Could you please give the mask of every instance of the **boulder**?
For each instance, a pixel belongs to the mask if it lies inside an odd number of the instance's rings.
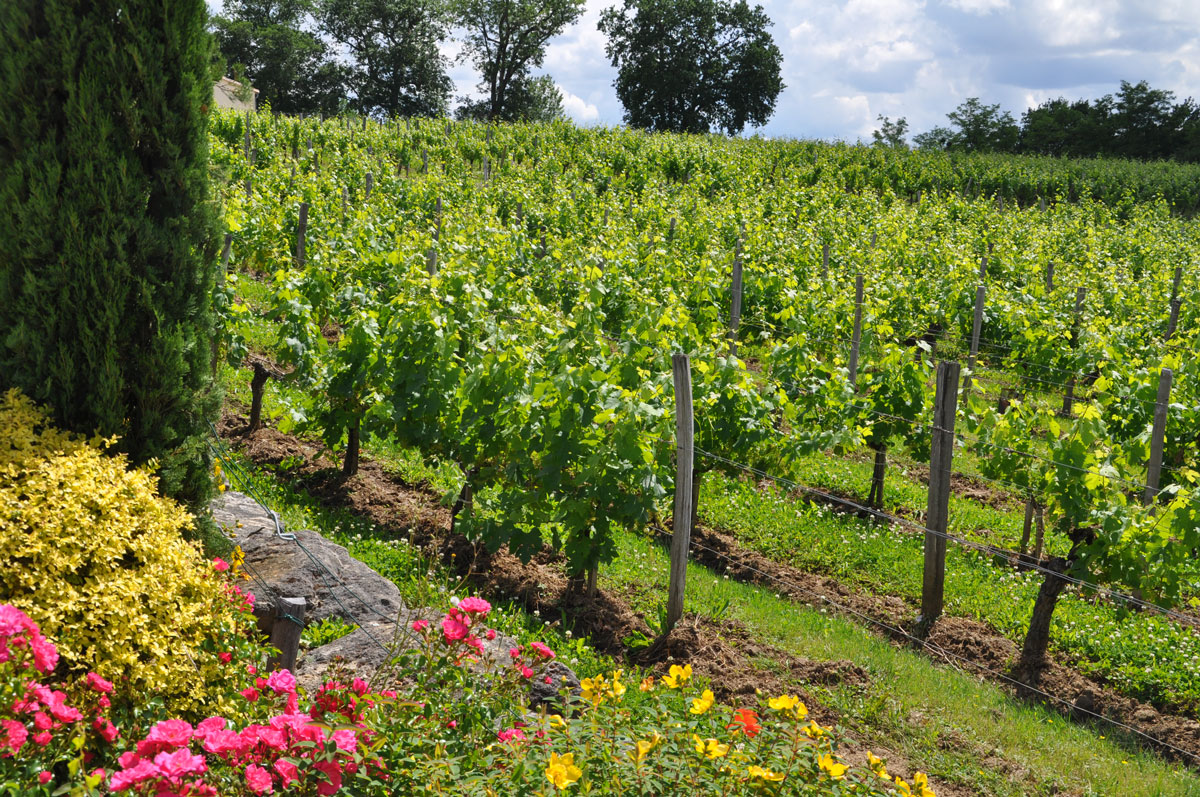
[[[240,493],[227,491],[217,497],[212,506],[213,519],[228,533],[244,553],[241,588],[256,595],[255,612],[261,627],[269,628],[274,619],[275,606],[279,597],[301,597],[306,599],[306,622],[312,624],[336,616],[354,625],[377,621],[393,621],[406,607],[395,584],[351,556],[346,549],[310,530],[294,530],[295,540],[280,538],[273,518],[252,499]]]

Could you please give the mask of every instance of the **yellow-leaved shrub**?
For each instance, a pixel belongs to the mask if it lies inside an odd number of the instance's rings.
[[[0,396],[0,602],[12,603],[29,615],[58,647],[63,675],[93,671],[116,683],[119,694],[142,699],[161,695],[171,709],[187,712],[216,709],[231,703],[234,674],[225,672],[217,654],[247,640],[238,638],[244,617],[196,544],[180,536],[194,521],[180,505],[157,494],[155,476],[147,469],[130,468],[124,457],[104,453],[113,440],[83,440],[53,428],[46,413],[15,390]]]

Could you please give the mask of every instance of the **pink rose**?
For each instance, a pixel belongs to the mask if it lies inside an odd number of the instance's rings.
[[[43,785],[48,783],[53,779],[53,774],[49,771],[44,770],[39,773],[38,778],[39,783]]]
[[[413,631],[419,633],[424,631],[429,625],[428,621],[422,619],[414,620],[411,626]]]
[[[123,791],[147,780],[158,777],[162,774],[154,763],[144,760],[138,760],[132,767],[122,764],[123,769],[113,774],[109,784],[109,790],[115,792]]]
[[[442,628],[444,637],[447,644],[464,639],[468,634],[468,625],[458,614],[447,614],[442,621]]]
[[[478,615],[481,619],[487,616],[492,607],[486,600],[478,597],[467,597],[459,602],[458,607],[461,611],[474,615]]]
[[[193,736],[193,729],[191,725],[183,720],[173,719],[159,722],[151,730],[145,739],[137,743],[137,751],[141,757],[150,758],[159,753],[173,750],[187,746]]]
[[[86,682],[87,686],[97,692],[106,694],[111,693],[114,687],[112,683],[93,672],[89,672],[86,677]]]
[[[299,779],[299,773],[298,769],[294,764],[282,759],[277,759],[272,767],[280,778],[281,784],[285,789],[291,782]]]
[[[498,633],[493,629],[488,629],[486,632],[486,638],[490,641],[494,641]]]
[[[296,681],[291,672],[285,669],[274,672],[269,676],[266,682],[266,686],[279,694],[295,693],[296,689]]]
[[[542,658],[548,660],[554,659],[556,655],[554,651],[540,641],[535,641],[530,643],[529,647]]]
[[[342,774],[340,768],[336,763],[328,761],[315,762],[313,768],[322,773],[326,779],[317,783],[317,793],[324,796],[331,795],[338,791],[342,784]]]
[[[245,776],[247,786],[254,794],[267,794],[273,792],[273,785],[270,773],[265,769],[254,764],[251,764],[246,767]]]
[[[49,744],[52,738],[51,733],[47,731],[44,731],[34,734],[32,738],[35,744],[44,747]]]
[[[230,566],[229,564],[219,557],[214,557],[212,560],[213,569],[219,572],[223,572],[229,570]]]
[[[175,782],[179,782],[188,775],[198,775],[203,773],[208,769],[203,755],[193,755],[186,747],[170,752],[160,752],[154,758],[154,764],[165,777]]]
[[[7,748],[11,754],[17,753],[28,739],[28,731],[22,723],[12,720],[0,720],[0,749]]]

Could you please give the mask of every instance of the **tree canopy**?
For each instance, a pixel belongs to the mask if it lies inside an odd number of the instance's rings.
[[[608,8],[602,13],[598,29],[608,37],[606,53],[619,73],[614,85],[625,112],[624,118],[630,125],[656,131],[706,133],[715,129],[738,134],[748,125],[760,126],[769,119],[784,85],[780,75],[782,55],[769,32],[771,21],[760,5],[752,7],[744,0],[625,0],[624,6]]]
[[[467,103],[475,107],[467,113],[491,120],[511,120],[530,117],[525,112],[544,113],[547,106],[553,108],[553,96],[548,94],[545,85],[538,85],[530,76],[530,70],[543,64],[547,42],[578,19],[584,7],[584,0],[455,0],[454,15],[457,23],[466,28],[465,53],[483,76],[479,88],[486,95],[482,102]]]

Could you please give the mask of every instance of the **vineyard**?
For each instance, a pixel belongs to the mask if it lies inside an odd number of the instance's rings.
[[[1200,562],[1200,371],[1189,354],[1200,332],[1195,301],[1200,242],[1190,215],[1200,208],[1196,168],[990,157],[959,158],[824,144],[660,135],[556,125],[496,127],[418,119],[385,124],[226,114],[211,127],[213,163],[223,185],[226,275],[217,299],[226,330],[213,359],[253,367],[251,425],[261,424],[264,389],[275,383],[286,407],[285,427],[319,435],[353,477],[367,439],[415,449],[454,470],[453,528],[527,559],[548,545],[564,553],[575,590],[591,594],[625,538],[707,523],[772,559],[840,577],[875,593],[923,599],[922,562],[931,528],[945,549],[945,613],[980,620],[1023,647],[1019,679],[1036,687],[1038,661],[1048,648],[1100,683],[1169,712],[1193,719],[1200,708]],[[685,354],[694,415],[688,524],[672,517],[677,475],[678,354]],[[942,527],[927,512],[936,484],[947,484]],[[938,400],[939,363],[963,367]]]

